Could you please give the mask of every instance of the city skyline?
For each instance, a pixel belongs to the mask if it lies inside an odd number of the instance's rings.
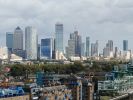
[[[109,40],[106,39],[102,40],[98,40],[99,43],[99,48],[98,46],[99,53],[102,53],[102,51],[106,44],[107,47],[109,42],[113,42],[114,43],[110,45],[115,46],[110,49],[113,49],[113,52],[116,46],[120,49],[118,50],[123,50],[123,42],[126,39],[124,39],[121,41],[119,40],[120,45],[117,44],[115,40],[111,39]],[[56,26],[55,28],[55,32],[53,36],[48,36],[44,34],[39,35],[37,31],[37,38],[36,36],[38,44],[41,44],[41,39],[51,38],[55,39],[53,38],[56,38],[55,34],[56,36]],[[90,41],[89,39],[90,44],[95,42],[96,41],[98,41],[96,40],[94,41],[90,36],[82,36],[78,30],[73,31],[75,32],[79,32],[77,33],[81,36],[82,40],[82,43],[86,43],[86,38],[89,37]],[[63,47],[65,53],[65,48],[69,45],[67,43],[69,39],[63,38],[63,43],[64,41]],[[5,35],[5,42],[4,40],[5,45],[3,47],[7,45],[6,42],[7,42],[6,39],[7,33],[11,34],[15,34],[14,33],[13,31],[7,31]],[[129,40],[127,40],[126,41],[128,41],[128,48],[129,50],[133,50],[130,46],[131,46]],[[24,32],[23,35],[24,39],[23,37],[23,41],[25,40],[25,34],[27,33]],[[24,44],[22,44],[25,51],[25,46],[24,45],[26,44],[23,42]],[[69,38],[73,32],[70,32],[69,35],[70,35]],[[26,30],[24,29],[20,29],[22,30],[20,31],[24,31]],[[64,26],[64,24],[60,23],[60,24]],[[55,27],[56,25],[58,23],[55,23]],[[19,26],[16,27],[19,28]],[[24,27],[26,28],[28,26]],[[15,30],[17,29],[15,28],[14,28]],[[109,41],[108,42],[108,43],[105,42]],[[37,28],[36,30],[38,31]],[[33,27],[32,25],[31,27]],[[36,28],[35,26],[34,28]],[[83,38],[85,37],[85,39]],[[2,46],[1,44],[0,46]],[[63,34],[64,36],[64,33]]]
[[[64,27],[64,36],[66,37],[64,41],[67,41],[69,38],[69,34],[75,30],[75,29],[78,30],[81,36],[89,36],[91,40],[91,42],[96,42],[94,41],[99,40],[99,44],[103,44],[102,47],[103,48],[107,40],[113,40],[122,50],[122,42],[124,39],[129,41],[129,46],[133,51],[133,46],[131,45],[133,36],[132,35],[133,31],[132,27],[133,25],[133,21],[132,19],[133,15],[132,13],[133,1],[129,0],[98,0],[73,0],[72,2],[69,0],[65,1],[55,0],[46,1],[32,0],[26,0],[20,1],[16,0],[10,1],[12,0],[0,0],[1,10],[0,18],[1,22],[5,22],[0,24],[0,45],[4,45],[5,47],[5,36],[6,32],[11,31],[16,27],[19,26],[23,29],[23,31],[26,26],[35,26],[38,30],[38,34],[42,36],[44,33],[44,36],[50,36],[54,34],[54,26],[56,22],[60,22],[63,23]],[[35,11],[31,13],[31,9]],[[84,42],[86,37],[83,37]]]

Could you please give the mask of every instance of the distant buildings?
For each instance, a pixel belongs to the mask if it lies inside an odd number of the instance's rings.
[[[29,26],[25,28],[25,47],[28,61],[29,60],[36,60],[37,58],[37,43],[38,45],[37,40],[37,31],[34,27],[30,26]]]
[[[77,57],[81,57],[81,48],[82,42],[81,37],[78,32],[79,31],[75,31],[75,32],[70,34],[70,39],[68,41],[68,47],[66,47],[66,52],[67,58],[71,58],[73,56]]]
[[[113,58],[114,57],[113,46],[113,41],[112,40],[108,40],[108,43],[106,43],[106,46],[103,50],[103,57],[108,58]]]
[[[10,32],[6,32],[6,45],[8,49],[9,56],[10,58],[10,54],[14,54],[23,58],[23,59],[32,60],[46,59],[52,60],[50,59],[61,60],[70,60],[74,60],[72,61],[81,60],[94,59],[98,58],[97,61],[99,58],[104,59],[108,58],[125,59],[129,59],[132,57],[132,53],[130,49],[129,51],[128,44],[128,40],[123,40],[123,50],[118,49],[118,47],[114,48],[114,45],[113,40],[108,40],[108,41],[103,49],[103,52],[99,54],[99,46],[98,39],[95,43],[91,43],[90,41],[90,37],[87,36],[84,41],[78,31],[74,31],[74,32],[70,34],[70,38],[69,38],[67,46],[64,51],[64,39],[63,37],[64,33],[64,29],[63,24],[59,23],[56,23],[55,26],[55,31],[54,38],[40,38],[42,39],[40,42],[40,39],[38,44],[38,40],[37,31],[34,27],[30,26],[26,27],[25,30],[25,44],[23,44],[23,39],[24,41],[23,34],[23,30],[19,27],[17,27],[14,31],[14,33]],[[25,49],[24,51],[24,47],[25,45]]]
[[[90,55],[90,37],[86,37],[86,57],[89,57]]]
[[[96,43],[91,43],[91,56],[94,57],[98,57],[99,56],[98,45],[98,41],[97,39]]]
[[[112,51],[113,53],[113,41],[112,40],[108,40],[108,44],[107,42],[106,47],[108,47],[110,52]]]
[[[81,56],[84,57],[85,57],[85,43],[82,43],[81,46]]]
[[[128,51],[128,40],[123,40],[123,51]]]
[[[54,50],[54,42],[52,38],[48,38],[44,39],[41,39],[41,59],[52,59],[52,54]]]
[[[70,37],[75,40],[75,56],[81,57],[81,47],[82,41],[81,36],[80,36],[78,31],[74,31],[76,32],[72,33]]]
[[[17,27],[14,32],[13,39],[13,49],[16,49],[23,50],[23,32],[20,27]]]
[[[13,47],[13,33],[11,32],[6,32],[6,45],[8,49],[9,52],[12,53]]]
[[[6,47],[0,47],[0,59],[3,60],[7,60],[8,58],[8,48]]]
[[[55,25],[55,51],[61,52],[64,53],[63,44],[64,44],[63,41],[63,24],[58,23],[56,24]]]
[[[41,48],[39,43],[37,46],[37,57],[38,61],[40,58],[40,54],[41,50],[40,51]]]
[[[69,39],[71,40],[68,40],[68,46],[66,48],[66,57],[69,58],[73,56],[75,56],[75,41],[73,39]]]

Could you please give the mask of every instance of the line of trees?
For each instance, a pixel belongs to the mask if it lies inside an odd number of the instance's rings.
[[[53,72],[63,74],[67,74],[74,73],[74,74],[79,72],[85,70],[85,67],[80,63],[82,62],[76,62],[73,64],[39,64],[29,65],[15,64],[10,66],[11,68],[10,75],[13,76],[23,76],[27,74],[27,73],[30,74],[35,74],[37,72],[41,71],[48,72],[46,71],[51,72]]]
[[[10,75],[15,76],[23,76],[27,74],[27,73],[30,74],[37,74],[35,73],[40,71],[49,72],[53,72],[61,74],[68,74],[72,73],[75,74],[79,72],[85,71],[98,72],[107,72],[112,71],[112,70],[114,66],[114,65],[118,65],[120,63],[116,62],[100,62],[92,61],[94,62],[89,62],[89,65],[85,65],[85,66],[80,62],[76,61],[78,62],[74,62],[74,64],[37,64],[29,65],[19,64],[9,65],[11,68]]]

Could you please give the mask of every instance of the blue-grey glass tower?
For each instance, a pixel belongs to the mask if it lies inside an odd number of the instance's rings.
[[[47,38],[45,39],[41,39],[41,59],[52,59],[52,54],[54,46],[53,45],[53,39],[51,38]]]
[[[75,45],[74,43],[75,47],[75,56],[79,56],[80,58],[81,54],[81,50],[82,38],[79,34],[78,31],[73,31],[75,32],[70,34],[70,39],[75,41]]]
[[[56,24],[55,25],[55,51],[64,52],[63,45],[63,24],[58,23]]]
[[[12,52],[13,46],[13,33],[11,32],[6,32],[6,45],[10,53]]]
[[[128,51],[128,40],[123,40],[123,51]]]
[[[86,57],[89,57],[90,55],[90,37],[86,37]]]

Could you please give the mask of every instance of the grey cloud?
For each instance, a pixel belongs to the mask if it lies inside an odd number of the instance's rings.
[[[92,42],[98,39],[98,40],[117,39],[128,39],[133,42],[129,37],[133,31],[132,27],[133,25],[133,1],[131,0],[0,0],[0,33],[5,35],[4,33],[7,31],[13,31],[16,26],[20,26],[24,29],[25,26],[30,25],[37,27],[39,35],[40,34],[49,35],[47,36],[53,35],[54,31],[54,24],[59,21],[63,23],[64,24],[65,34],[65,41],[67,41],[70,32],[73,32],[74,28],[74,26],[77,26],[77,28],[80,32],[84,39],[86,35],[92,38]]]

